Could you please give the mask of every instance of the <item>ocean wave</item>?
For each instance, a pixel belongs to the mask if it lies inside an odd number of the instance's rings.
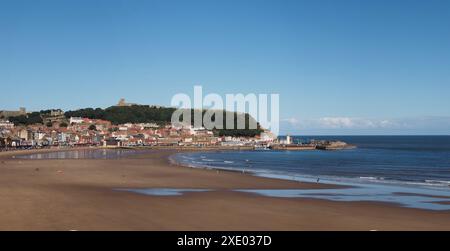
[[[373,177],[369,178],[363,179],[359,179],[367,182],[380,184],[393,185],[404,185],[411,186],[432,187],[448,187],[450,186],[450,182],[442,181],[441,182],[435,181],[432,182],[428,181],[409,181],[393,179],[386,180],[384,179],[377,179]]]
[[[366,176],[362,176],[358,178],[361,178],[359,179],[370,180],[384,180],[384,178],[382,177],[376,177]]]
[[[425,180],[426,183],[432,183],[441,184],[450,185],[450,181],[440,180]]]

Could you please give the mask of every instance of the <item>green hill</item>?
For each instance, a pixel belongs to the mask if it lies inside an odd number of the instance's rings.
[[[68,111],[64,114],[67,118],[74,117],[84,117],[94,119],[101,119],[110,121],[114,124],[133,123],[156,123],[160,125],[165,125],[171,122],[172,113],[177,109],[175,108],[161,107],[141,105],[133,105],[131,106],[112,106],[106,109],[96,108],[97,109],[89,108],[81,109],[73,111]],[[219,136],[245,136],[252,137],[260,134],[262,131],[258,123],[258,129],[248,129],[249,121],[254,120],[249,114],[245,114],[246,129],[235,129],[234,130],[222,129],[214,130],[215,134]],[[224,126],[226,117],[230,112],[223,111],[223,122]],[[234,113],[235,119],[235,128],[236,128],[237,119],[237,113]],[[194,110],[191,110],[192,115],[191,117],[193,121],[194,116],[193,117]]]

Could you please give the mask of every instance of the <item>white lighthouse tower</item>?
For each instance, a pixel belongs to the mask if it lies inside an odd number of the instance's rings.
[[[286,138],[286,143],[287,145],[292,144],[292,137],[289,135],[287,135]]]

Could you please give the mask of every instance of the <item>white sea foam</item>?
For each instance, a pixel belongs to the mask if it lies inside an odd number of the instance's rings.
[[[443,184],[450,185],[450,181],[440,180],[425,180],[425,182],[430,183],[434,183]]]
[[[362,176],[361,178],[360,176],[360,179],[375,180],[379,179],[376,177],[369,177],[371,176],[366,177]]]

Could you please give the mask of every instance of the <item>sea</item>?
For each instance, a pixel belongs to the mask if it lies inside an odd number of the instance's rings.
[[[293,136],[294,142],[307,142],[313,139],[320,140],[340,140],[356,146],[352,149],[324,151],[320,150],[291,151],[285,150],[227,151],[182,153],[172,156],[172,161],[183,165],[198,168],[232,170],[264,177],[350,186],[350,189],[329,189],[283,190],[272,189],[266,190],[241,190],[245,192],[250,192],[268,196],[287,197],[310,197],[314,198],[344,201],[374,201],[396,203],[409,207],[442,210],[450,210],[450,136]]]

